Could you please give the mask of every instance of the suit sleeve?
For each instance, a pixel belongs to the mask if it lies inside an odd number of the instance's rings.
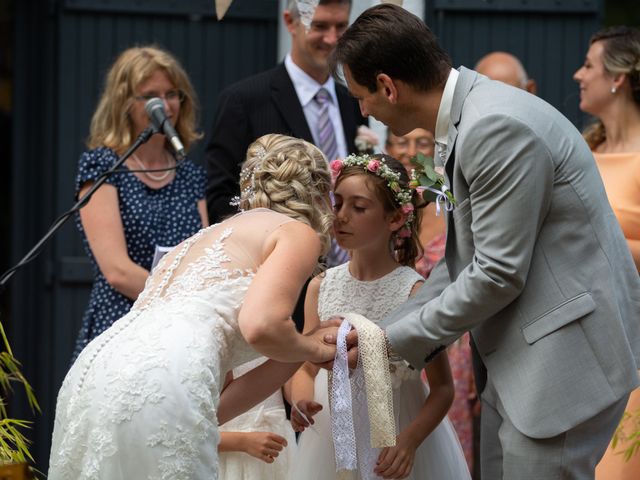
[[[231,90],[226,90],[219,97],[217,114],[214,122],[212,135],[205,152],[205,159],[207,171],[207,189],[206,194],[209,219],[211,224],[218,222],[227,216],[236,212],[235,208],[229,205],[232,197],[239,194],[239,181],[240,167],[245,158],[247,148],[254,139],[250,138],[249,123],[247,115],[238,93]]]
[[[421,368],[438,352],[464,333],[486,321],[513,302],[524,289],[538,233],[549,208],[553,184],[554,168],[551,155],[543,141],[518,119],[501,115],[484,116],[474,125],[467,125],[466,135],[459,134],[455,159],[469,187],[469,199],[458,199],[459,212],[453,211],[456,229],[469,229],[474,248],[472,260],[438,296],[416,294],[423,301],[404,316],[389,319],[398,321],[387,328],[387,336],[392,348],[413,365]]]

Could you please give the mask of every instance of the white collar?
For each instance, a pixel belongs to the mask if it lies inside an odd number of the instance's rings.
[[[435,131],[435,139],[436,143],[447,146],[448,133],[453,97],[459,74],[458,70],[451,68],[443,93],[438,112]]]
[[[324,87],[329,93],[335,106],[337,107],[337,97],[335,91],[335,81],[331,75],[324,84],[320,84],[297,65],[293,61],[289,52],[284,59],[285,67],[291,79],[297,94],[300,103],[303,108],[311,101],[321,87]]]

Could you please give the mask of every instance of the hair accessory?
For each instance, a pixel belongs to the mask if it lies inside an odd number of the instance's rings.
[[[267,156],[267,152],[265,148],[262,144],[257,144],[255,148],[256,151],[255,155],[258,160],[254,165],[253,168],[243,168],[240,175],[240,184],[247,183],[247,186],[241,191],[241,195],[232,197],[229,203],[230,206],[238,207],[239,211],[243,211],[243,209],[239,208],[242,200],[244,199],[251,200],[255,195],[255,175],[256,171],[260,171],[263,159]]]
[[[445,211],[451,211],[454,209],[456,202],[455,198],[449,188],[446,184],[444,176],[435,169],[434,161],[432,157],[428,157],[421,153],[417,153],[410,161],[415,166],[410,175],[411,179],[409,184],[410,188],[415,188],[426,202],[435,202],[436,206],[436,214],[439,215],[443,207]]]
[[[615,86],[613,86],[610,91],[613,94],[615,94],[617,90]]]
[[[395,199],[402,212],[406,214],[407,218],[404,225],[397,233],[398,237],[403,238],[408,238],[412,236],[411,225],[415,217],[414,212],[414,207],[412,201],[413,193],[411,188],[404,188],[399,184],[400,178],[400,174],[392,170],[384,161],[383,157],[372,157],[367,154],[357,155],[351,154],[343,160],[337,159],[330,162],[330,166],[334,180],[339,176],[343,168],[348,167],[362,167],[363,171],[371,173],[385,180]]]

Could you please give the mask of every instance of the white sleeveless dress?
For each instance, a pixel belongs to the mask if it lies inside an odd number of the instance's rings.
[[[238,325],[238,313],[257,266],[241,243],[234,240],[234,231],[255,229],[263,232],[293,220],[264,208],[243,213],[250,218],[243,221],[237,216],[221,224],[206,228],[176,247],[163,257],[131,311],[86,346],[66,376],[58,396],[48,476],[49,480],[213,480],[218,478],[217,464],[219,436],[216,412],[226,372],[259,356],[242,337]]]
[[[348,263],[326,271],[320,287],[318,302],[319,320],[325,320],[333,316],[353,312],[360,314],[376,323],[404,302],[408,297],[415,283],[424,279],[410,267],[399,267],[382,278],[372,281],[360,281],[351,276]],[[315,381],[315,400],[323,405],[324,409],[314,417],[315,424],[300,435],[297,459],[290,472],[289,479],[322,480],[336,480],[335,457],[332,440],[327,387],[328,387],[326,370],[320,370]],[[449,420],[445,417],[438,427],[429,435],[417,450],[413,470],[407,478],[413,480],[470,480],[470,476],[461,446]],[[428,387],[422,382],[419,371],[410,369],[405,362],[392,362],[390,366],[396,427],[398,433],[414,420],[428,395]],[[357,479],[381,478],[372,474],[364,475],[358,472]]]
[[[290,465],[295,461],[297,448],[295,434],[286,415],[282,393],[279,388],[273,395],[243,414],[229,421],[220,427],[220,432],[269,432],[277,434],[285,438],[288,444],[280,453],[273,463],[269,464],[243,452],[224,452],[219,454],[219,480],[281,480],[286,479]],[[262,357],[232,370],[235,378],[262,364],[267,359]]]

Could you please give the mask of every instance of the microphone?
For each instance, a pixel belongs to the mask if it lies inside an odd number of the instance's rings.
[[[163,133],[168,139],[172,146],[177,156],[178,160],[183,160],[186,155],[184,147],[175,129],[167,117],[164,107],[163,101],[158,97],[154,97],[147,101],[145,105],[145,110],[155,131],[159,133]]]

